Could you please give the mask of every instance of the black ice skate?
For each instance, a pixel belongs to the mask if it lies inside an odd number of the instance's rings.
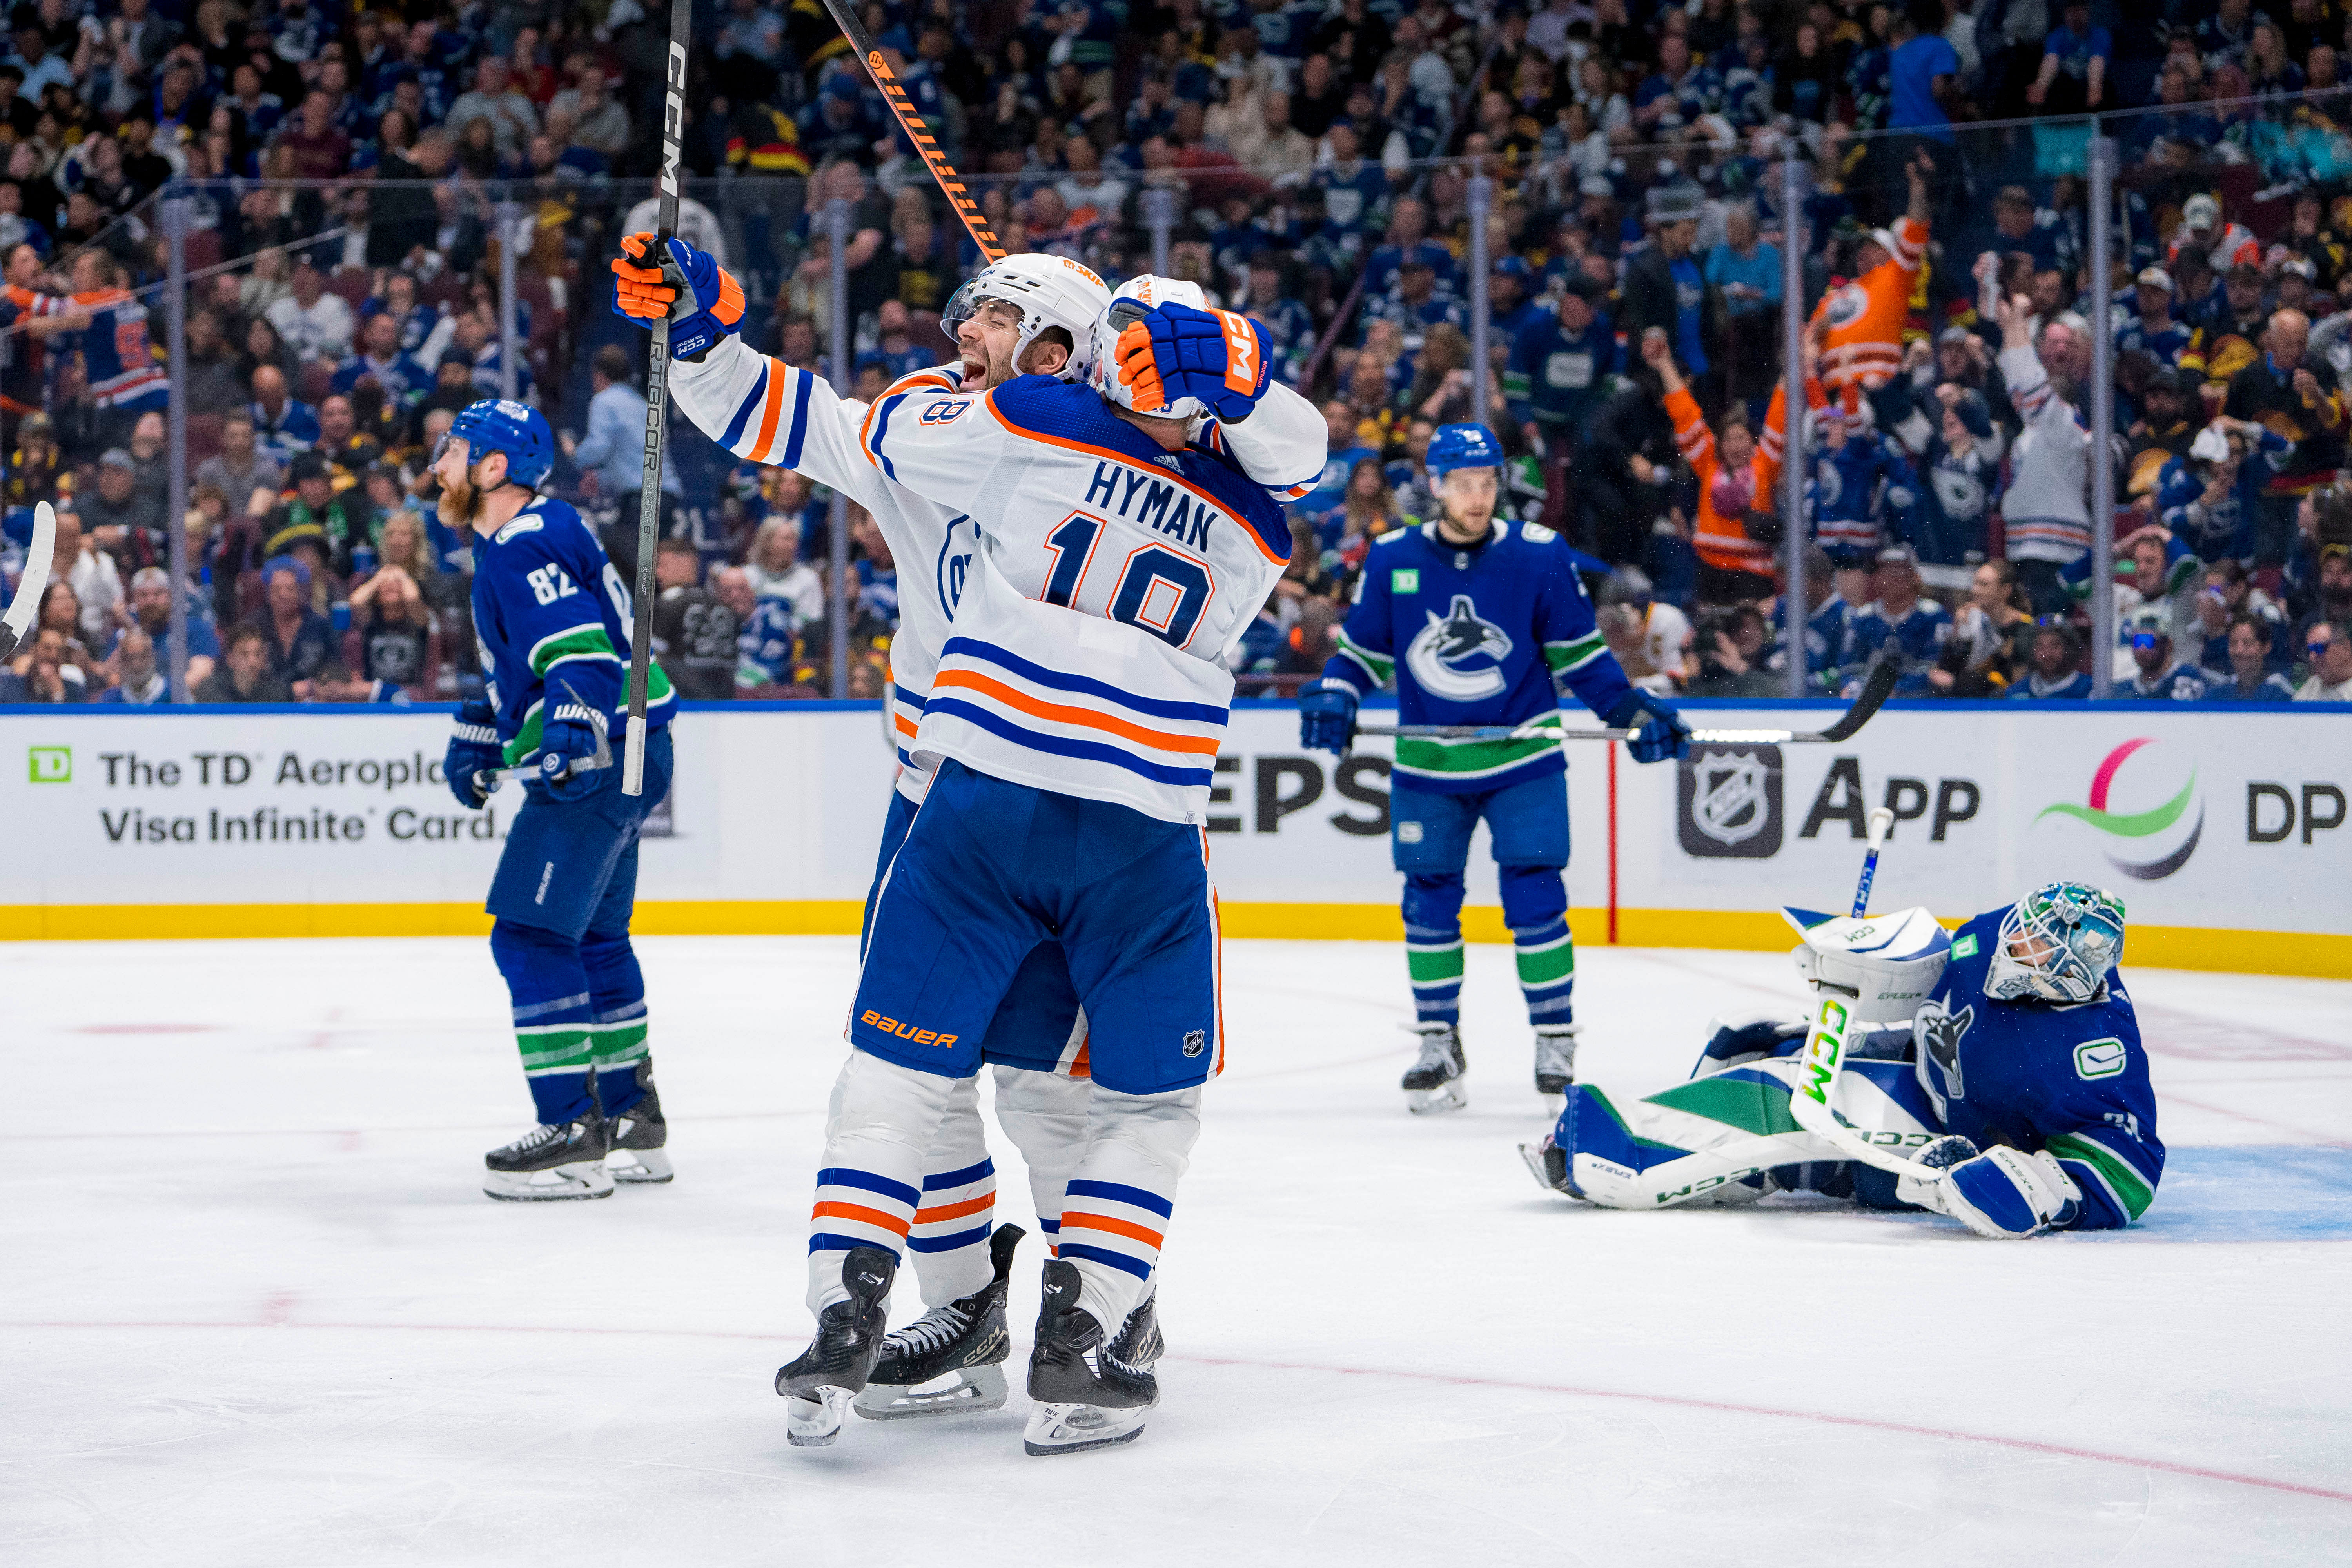
[[[1450,1110],[1466,1106],[1466,1093],[1461,1079],[1466,1071],[1466,1060],[1456,1025],[1424,1021],[1406,1027],[1422,1037],[1422,1052],[1416,1063],[1404,1073],[1400,1085],[1407,1093],[1409,1110],[1416,1115]]]
[[[1574,1023],[1539,1027],[1535,1031],[1534,1079],[1538,1093],[1546,1096],[1563,1096],[1574,1080],[1574,1063],[1578,1029]]]
[[[1566,1152],[1559,1147],[1551,1134],[1548,1132],[1539,1142],[1521,1143],[1517,1147],[1532,1175],[1546,1189],[1574,1197],[1584,1195],[1573,1185]]]
[[[1079,1306],[1081,1279],[1075,1264],[1058,1258],[1045,1265],[1041,1310],[1028,1376],[1028,1392],[1035,1403],[1024,1436],[1024,1451],[1034,1457],[1076,1452],[1132,1441],[1141,1434],[1146,1415],[1158,1402],[1157,1380],[1150,1371],[1122,1361],[1106,1342],[1102,1328],[1092,1314]],[[1122,1327],[1121,1340],[1132,1339],[1138,1350],[1149,1349],[1156,1359],[1159,1351],[1156,1315],[1140,1309]]]
[[[1002,1367],[1011,1350],[1005,1313],[1011,1264],[1024,1230],[1008,1223],[996,1228],[989,1244],[994,1277],[982,1289],[924,1313],[912,1323],[889,1334],[854,1407],[861,1416],[880,1420],[995,1410],[1006,1403],[1007,1384]]]
[[[602,1164],[609,1150],[606,1124],[593,1111],[565,1123],[540,1124],[513,1142],[486,1154],[485,1194],[501,1201],[548,1201],[609,1197],[614,1185]]]
[[[787,1441],[797,1447],[830,1446],[839,1433],[850,1400],[864,1389],[883,1345],[887,1301],[897,1266],[889,1254],[877,1247],[860,1247],[847,1252],[842,1265],[842,1279],[850,1298],[827,1307],[819,1315],[817,1335],[800,1357],[779,1370],[775,1381],[776,1392],[789,1400]]]
[[[606,1173],[616,1183],[633,1184],[666,1184],[674,1179],[674,1169],[666,1152],[667,1130],[656,1090],[651,1080],[649,1058],[640,1058],[634,1070],[644,1091],[642,1098],[628,1110],[607,1121],[610,1152],[605,1162]]]
[[[1156,1289],[1130,1312],[1119,1333],[1113,1337],[1108,1347],[1108,1353],[1121,1364],[1149,1374],[1164,1351],[1164,1340],[1156,1321]]]

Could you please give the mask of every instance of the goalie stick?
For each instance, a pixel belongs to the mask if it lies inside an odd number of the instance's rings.
[[[632,797],[642,795],[656,548],[667,421],[668,323],[664,320],[649,331],[646,395],[647,404],[631,647],[626,689],[626,740],[623,763],[622,793]],[[679,172],[692,0],[672,0],[670,40],[667,62],[656,233],[653,254],[667,264],[667,244],[677,233],[680,200]]]
[[[884,99],[988,263],[1002,259],[1006,253],[960,177],[949,162],[847,0],[824,0],[825,8],[852,47]]]
[[[1865,1141],[1840,1121],[1832,1105],[1843,1071],[1850,1031],[1870,1021],[1854,1019],[1844,999],[1824,989],[1818,994],[1807,1033],[1799,1082],[1789,1094],[1790,1114],[1803,1130],[1831,1144],[1851,1159],[1924,1184],[1944,1180],[1944,1170],[1922,1164]],[[1853,918],[1864,918],[1883,846],[1895,818],[1889,808],[1873,809],[1867,822],[1865,857],[1853,901]]]
[[[37,505],[34,532],[27,549],[16,595],[0,623],[0,660],[12,657],[28,632],[47,585],[53,563],[56,515],[50,503],[44,501]]]
[[[1900,674],[1892,659],[1873,665],[1854,702],[1824,731],[1801,731],[1780,729],[1693,729],[1693,743],[1740,744],[1842,743],[1860,730],[1887,700]],[[1517,726],[1418,725],[1359,725],[1358,735],[1433,739],[1501,741],[1556,737],[1562,740],[1625,741],[1640,732],[1633,728],[1576,729],[1559,724],[1556,710]]]

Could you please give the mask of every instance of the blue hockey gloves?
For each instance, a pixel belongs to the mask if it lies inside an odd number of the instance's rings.
[[[583,799],[604,783],[605,770],[582,766],[594,760],[604,724],[604,715],[568,699],[560,700],[549,693],[549,717],[542,729],[539,757],[540,779],[551,799],[565,801]]]
[[[1325,750],[1345,757],[1355,736],[1360,697],[1355,688],[1345,680],[1326,678],[1307,682],[1299,689],[1298,699],[1301,714],[1301,746],[1307,750]]]
[[[463,808],[475,809],[483,805],[489,792],[478,784],[477,775],[500,767],[505,760],[499,740],[494,711],[487,702],[477,700],[463,705],[444,756],[445,781]]]
[[[1627,742],[1630,751],[1637,763],[1649,763],[1684,757],[1692,744],[1692,732],[1669,701],[1637,689],[1629,689],[1602,719],[1611,728],[1640,728]]]
[[[1262,330],[1246,318],[1229,311],[1202,310],[1169,302],[1152,309],[1120,335],[1117,349],[1119,379],[1131,387],[1136,411],[1148,414],[1188,396],[1199,401],[1223,421],[1236,422],[1247,417],[1269,384],[1266,348]]]
[[[1948,1167],[1949,1174],[1941,1184],[1916,1183],[1906,1178],[1897,1182],[1896,1197],[1950,1215],[1979,1235],[1994,1238],[2024,1238],[2072,1226],[2080,1215],[2081,1192],[2053,1154],[2000,1146],[1977,1154],[1967,1138],[1947,1137],[1927,1144],[1915,1158],[1922,1164]]]
[[[746,300],[740,284],[711,258],[681,239],[670,238],[662,253],[655,253],[655,235],[640,232],[625,237],[621,243],[624,255],[611,263],[616,280],[613,309],[625,318],[646,327],[667,317],[670,321],[670,353],[690,363],[700,361],[721,339],[740,330]]]

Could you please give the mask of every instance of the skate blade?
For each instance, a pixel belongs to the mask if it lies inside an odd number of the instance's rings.
[[[859,1416],[878,1421],[994,1411],[1005,1405],[1009,1392],[1002,1367],[988,1364],[956,1370],[919,1385],[891,1385],[870,1383],[856,1397],[853,1407]]]
[[[1543,1145],[1538,1142],[1522,1142],[1516,1146],[1520,1156],[1538,1185],[1547,1191],[1565,1194],[1565,1189],[1554,1184],[1547,1172]]]
[[[582,1162],[541,1171],[514,1173],[487,1172],[483,1190],[488,1196],[500,1201],[521,1202],[580,1200],[609,1197],[614,1189],[614,1181],[599,1162]]]
[[[1034,1407],[1024,1432],[1024,1452],[1033,1457],[1047,1457],[1085,1451],[1132,1442],[1141,1435],[1150,1407],[1115,1409],[1078,1404],[1041,1404]]]
[[[841,1432],[852,1395],[850,1391],[829,1385],[819,1387],[811,1394],[789,1396],[787,1410],[787,1438],[789,1445],[799,1447],[831,1447]]]
[[[1408,1110],[1416,1115],[1441,1113],[1465,1108],[1467,1103],[1466,1089],[1461,1079],[1457,1078],[1436,1089],[1407,1090]]]
[[[667,1184],[674,1179],[674,1168],[665,1150],[616,1150],[608,1155],[604,1163],[605,1172],[614,1182],[626,1184]]]

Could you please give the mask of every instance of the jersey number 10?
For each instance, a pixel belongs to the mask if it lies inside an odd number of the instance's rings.
[[[1181,648],[1190,641],[1213,594],[1213,581],[1206,565],[1160,544],[1146,544],[1130,552],[1122,563],[1105,613],[1109,618],[1139,627]],[[1053,559],[1043,598],[1049,604],[1074,608],[1105,523],[1082,512],[1075,513],[1048,535],[1045,548]]]

